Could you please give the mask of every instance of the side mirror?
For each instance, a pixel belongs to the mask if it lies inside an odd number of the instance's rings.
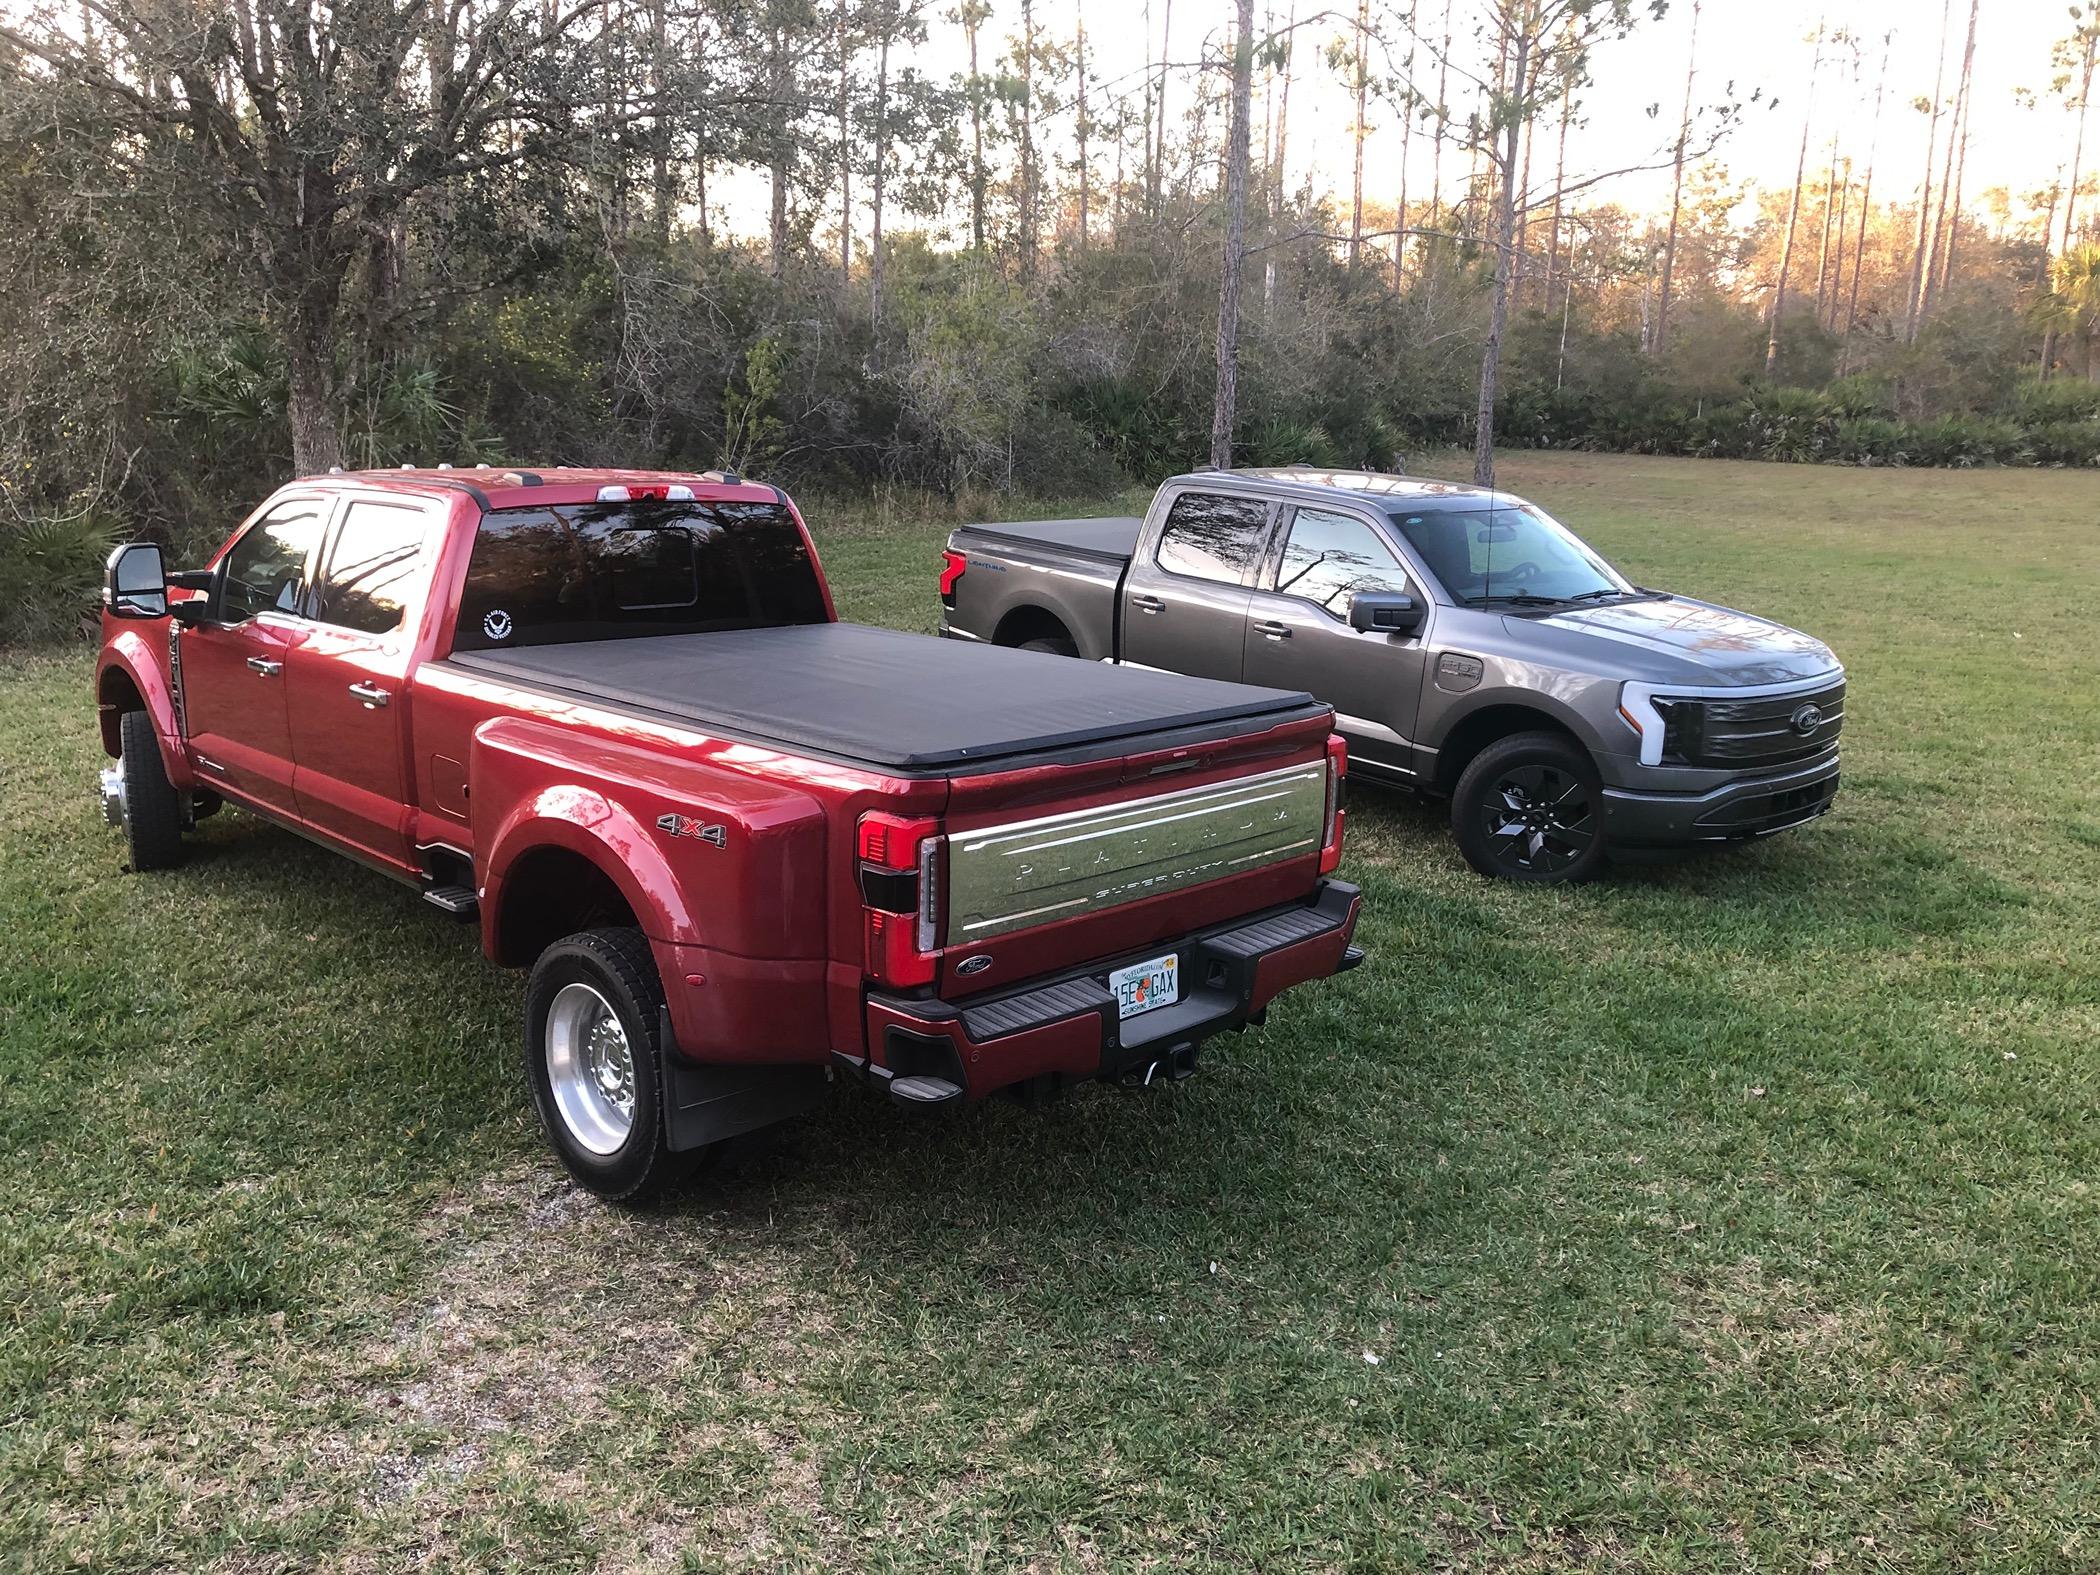
[[[107,560],[103,604],[111,616],[127,619],[153,619],[168,616],[167,580],[161,547],[153,542],[136,542],[117,547]]]
[[[1353,598],[1349,614],[1350,627],[1362,632],[1409,633],[1420,627],[1427,610],[1415,596],[1404,593],[1359,593]]]

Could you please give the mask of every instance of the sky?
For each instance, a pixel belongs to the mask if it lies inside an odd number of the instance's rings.
[[[1833,128],[1858,168],[1864,166],[1884,37],[1890,38],[1876,190],[1894,199],[1915,192],[1924,164],[1929,118],[1909,105],[1932,92],[1942,8],[1928,0],[1705,0],[1699,12],[1695,104],[1742,101],[1742,122],[1714,154],[1734,177],[1778,190],[1791,184],[1805,109],[1813,109],[1809,169],[1826,165]],[[2051,45],[2069,32],[2068,0],[1983,0],[1978,19],[1972,121],[1964,194],[1973,198],[1994,185],[2011,189],[2016,218],[2026,194],[2051,183],[2071,151],[2073,119],[2049,91]],[[1690,0],[1672,0],[1662,20],[1642,19],[1628,38],[1599,50],[1585,118],[1570,135],[1570,175],[1656,161],[1674,135],[1692,20]],[[1351,182],[1353,94],[1322,58],[1325,45],[1346,36],[1355,7],[1346,0],[1331,0],[1339,15],[1301,27],[1291,104],[1290,177],[1346,199]],[[1036,0],[1037,25],[1047,36],[1069,38],[1083,6],[1094,80],[1113,79],[1157,55],[1167,0]],[[1178,0],[1172,6],[1171,56],[1191,63],[1230,34],[1231,0]],[[1367,199],[1389,207],[1396,191],[1401,137],[1395,107],[1374,106],[1367,155]],[[932,35],[913,63],[934,74],[966,68],[963,35],[938,0],[927,9]],[[1668,172],[1658,170],[1598,187],[1597,198],[1651,209],[1668,201]],[[1826,64],[1811,105],[1807,94],[1819,21],[1859,40],[1857,74],[1847,47]],[[1946,98],[1951,102],[1967,26],[1967,0],[1952,0],[1944,69]],[[1430,148],[1418,133],[1410,157],[1410,199],[1426,197]],[[993,32],[1018,27],[1019,0],[996,0]],[[1424,32],[1441,32],[1441,0],[1416,0]],[[1193,72],[1183,70],[1170,89],[1177,115],[1193,96]],[[1257,0],[1257,24],[1271,12],[1281,27],[1293,0]],[[1454,0],[1454,31],[1463,39],[1478,0]],[[1263,126],[1263,84],[1257,79],[1253,112],[1257,149]],[[2021,109],[2014,95],[2023,87],[2044,101],[2040,109]],[[1102,150],[1098,179],[1107,177],[1113,150]],[[1311,15],[1323,0],[1297,0],[1298,11]],[[1457,162],[1446,152],[1447,188]],[[1535,154],[1533,186],[1544,179]]]

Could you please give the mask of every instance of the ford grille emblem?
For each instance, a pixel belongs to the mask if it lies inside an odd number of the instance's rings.
[[[958,963],[956,971],[959,975],[970,976],[978,974],[990,968],[993,961],[991,955],[979,954],[964,959]]]
[[[1804,737],[1812,736],[1824,721],[1824,715],[1819,706],[1813,703],[1804,703],[1791,714],[1790,725],[1795,732]]]

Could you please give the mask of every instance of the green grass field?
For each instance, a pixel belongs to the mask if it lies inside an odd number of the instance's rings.
[[[623,1214],[568,1188],[542,1146],[517,1071],[521,985],[406,891],[238,814],[211,820],[183,871],[128,877],[88,792],[99,757],[83,654],[9,659],[0,682],[0,1197],[0,1568],[1045,1570],[2086,1569],[2100,1558],[2100,479],[2058,472],[1881,472],[1573,456],[1511,456],[1503,479],[1581,529],[1637,578],[1767,613],[1827,637],[1852,670],[1845,788],[1831,817],[1781,839],[1547,893],[1490,886],[1466,871],[1431,807],[1360,788],[1344,871],[1366,886],[1365,968],[1286,998],[1263,1030],[1213,1044],[1202,1077],[1149,1095],[1087,1089],[1039,1114],[1002,1103],[926,1121],[845,1092],[656,1211]],[[811,510],[846,616],[930,628],[940,525]]]

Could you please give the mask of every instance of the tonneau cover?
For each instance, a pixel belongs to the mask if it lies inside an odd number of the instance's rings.
[[[1315,705],[1309,695],[841,623],[567,643],[456,653],[451,664],[518,684],[643,709],[702,726],[908,772],[930,772],[1014,756],[1232,720],[1264,725]]]
[[[964,531],[1023,541],[1039,541],[1082,552],[1126,560],[1134,554],[1142,521],[1135,517],[1101,517],[1083,519],[980,524],[963,527]]]

